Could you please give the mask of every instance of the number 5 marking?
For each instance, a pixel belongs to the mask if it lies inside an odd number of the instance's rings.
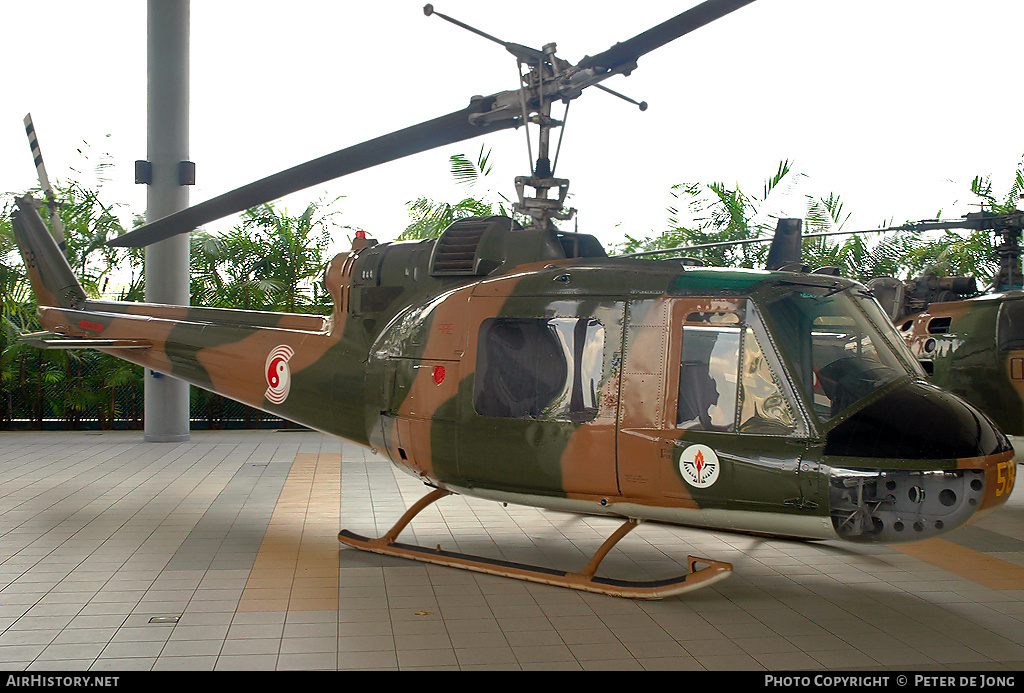
[[[997,477],[996,496],[999,497],[1012,491],[1015,482],[1016,462],[1011,460],[1010,462],[1002,463],[997,464]]]

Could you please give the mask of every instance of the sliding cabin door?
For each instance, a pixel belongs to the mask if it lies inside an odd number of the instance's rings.
[[[623,303],[597,300],[545,300],[539,297],[474,296],[470,303],[470,336],[464,363],[472,366],[472,378],[464,379],[459,445],[459,475],[465,482],[499,490],[566,497],[617,494],[615,443],[618,386],[616,362],[620,341]]]

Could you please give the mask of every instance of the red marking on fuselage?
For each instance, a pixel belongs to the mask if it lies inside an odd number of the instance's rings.
[[[265,375],[268,386],[264,396],[273,404],[280,404],[284,402],[290,392],[291,376],[288,361],[294,354],[293,349],[286,345],[280,345],[269,353],[265,366],[266,370]]]
[[[286,359],[282,357],[276,357],[270,362],[267,375],[269,384],[271,388],[278,388],[280,384],[280,376],[279,371]]]

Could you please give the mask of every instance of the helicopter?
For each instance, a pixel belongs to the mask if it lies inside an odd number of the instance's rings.
[[[1019,242],[1024,221],[1024,212],[1017,210],[1009,213],[981,212],[969,213],[960,220],[919,222],[908,226],[923,230],[950,228],[991,230],[998,239],[996,250],[1000,267],[986,291],[979,291],[975,277],[942,277],[929,273],[904,282],[888,277],[873,278],[867,284],[876,294],[886,311],[933,382],[973,403],[987,413],[1005,433],[1015,439],[1024,436],[1024,284],[1020,267],[1021,250]]]
[[[23,337],[40,348],[94,348],[368,448],[423,482],[428,491],[383,536],[372,538],[341,530],[338,541],[354,549],[618,597],[656,599],[691,592],[730,576],[730,563],[688,555],[686,573],[652,581],[599,576],[600,563],[622,538],[646,521],[784,537],[874,543],[921,540],[958,528],[1005,503],[1014,486],[1013,451],[1006,436],[976,407],[934,385],[864,285],[832,274],[699,267],[684,260],[609,256],[595,236],[556,228],[575,211],[565,207],[568,180],[554,177],[549,155],[555,101],[569,102],[607,78],[635,70],[640,56],[747,5],[754,0],[707,0],[665,22],[574,65],[558,57],[553,43],[538,50],[494,38],[425,6],[424,11],[502,44],[520,63],[520,86],[473,100],[464,109],[316,159],[175,213],[109,241],[116,246],[144,246],[298,189],[431,148],[514,127],[538,127],[536,167],[515,180],[519,221],[506,215],[456,220],[436,239],[381,243],[357,231],[350,250],[334,256],[323,274],[334,310],[323,316],[95,300],[86,296],[30,197],[18,197],[12,221],[46,332]],[[398,536],[420,511],[450,494],[619,519],[620,524],[581,570],[562,570],[401,543]]]

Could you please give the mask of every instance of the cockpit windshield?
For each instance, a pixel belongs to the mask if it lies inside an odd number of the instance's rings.
[[[785,293],[767,302],[767,314],[775,325],[778,342],[794,370],[794,376],[802,385],[815,413],[823,421],[829,420],[862,398],[889,383],[907,376],[924,379],[925,374],[869,294],[856,288],[841,290],[828,286],[797,285],[788,287]]]

